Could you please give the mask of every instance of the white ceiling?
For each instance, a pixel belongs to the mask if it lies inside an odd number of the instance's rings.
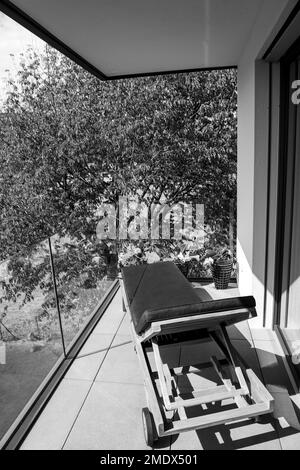
[[[264,0],[11,0],[14,4],[74,51],[107,76],[147,73],[155,72],[236,65],[250,34]]]

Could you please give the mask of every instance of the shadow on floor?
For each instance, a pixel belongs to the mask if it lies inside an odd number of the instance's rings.
[[[79,353],[75,358],[75,360],[78,359],[85,357],[92,356],[102,352],[105,352],[110,350],[115,349],[121,346],[128,345],[126,344],[130,344],[133,342],[130,340],[128,341],[122,342],[115,345],[109,345],[108,347],[100,349],[97,349],[93,351],[86,353]]]
[[[293,402],[290,397],[293,392],[284,366],[282,357],[260,348],[254,348],[245,338],[240,341],[236,341],[235,348],[246,362],[252,362],[249,365],[262,380],[267,388],[274,398],[274,413],[260,417],[258,421],[251,419],[217,426],[195,431],[201,447],[208,450],[216,450],[239,449],[266,444],[272,441],[277,441],[277,448],[281,446],[280,439],[299,433],[300,429],[300,410]],[[232,403],[224,406],[220,404],[207,404],[207,410],[203,411],[202,407],[186,408],[187,417],[190,418],[211,412],[213,407],[215,412],[232,408]],[[189,380],[189,376],[181,376],[179,383],[179,388],[182,393],[189,394],[194,390],[194,386]],[[211,371],[199,369],[200,376],[208,380],[212,380]],[[176,442],[179,436],[173,436],[171,445]],[[282,418],[286,422],[284,427],[280,426]]]
[[[260,423],[256,423],[255,420],[247,420],[220,426],[207,428],[203,430],[195,431],[199,440],[199,443],[204,450],[236,450],[249,447],[253,447],[262,444],[266,444],[271,441],[278,440],[278,424],[276,420],[270,416],[266,416]],[[280,437],[290,436],[299,432],[291,427],[280,430]],[[238,434],[242,437],[233,439],[232,435],[236,429],[235,434]],[[173,436],[172,444],[176,442],[179,436]],[[194,416],[191,413],[189,417]]]

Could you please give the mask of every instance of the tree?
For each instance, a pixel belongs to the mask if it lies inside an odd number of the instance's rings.
[[[99,252],[95,237],[97,207],[105,201],[116,204],[119,196],[137,194],[150,205],[161,200],[162,194],[168,203],[199,201],[205,204],[206,223],[210,230],[210,242],[228,244],[229,218],[235,213],[236,185],[236,72],[232,70],[211,71],[102,82],[51,48],[46,46],[44,53],[40,55],[30,49],[21,64],[18,75],[10,84],[10,89],[1,118],[0,153],[1,175],[0,202],[1,240],[0,259],[10,258],[11,285],[3,284],[8,297],[14,298],[13,292],[26,292],[25,298],[30,300],[33,290],[39,285],[49,292],[50,286],[45,280],[47,256],[44,263],[34,265],[27,257],[36,251],[36,243],[53,234],[66,238],[67,242],[57,249],[56,258],[60,282],[70,276],[74,278],[85,272],[94,279],[103,274],[103,268],[92,261]],[[85,256],[74,255],[78,241]],[[57,262],[63,251],[63,261]]]

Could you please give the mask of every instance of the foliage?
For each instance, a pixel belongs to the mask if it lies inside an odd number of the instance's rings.
[[[30,301],[37,286],[44,290],[46,298],[45,309],[52,307],[48,254],[37,264],[29,261],[41,248],[35,244],[55,233],[59,240],[66,240],[54,252],[61,302],[74,304],[77,287],[89,288],[107,273],[103,245],[96,239],[97,209],[102,202],[117,204],[119,195],[137,195],[150,206],[163,200],[170,205],[180,201],[205,203],[205,222],[208,244],[228,246],[230,233],[235,230],[234,223],[230,228],[230,220],[235,220],[236,178],[236,74],[234,70],[211,71],[102,82],[48,46],[41,56],[30,49],[21,62],[17,78],[12,80],[3,112],[0,116],[0,219],[1,227],[0,260],[10,259],[9,265],[10,279],[2,283],[6,299],[15,300],[22,293],[24,302]],[[170,251],[177,241],[160,242],[164,249]],[[74,296],[68,300],[70,289]]]
[[[128,242],[123,244],[122,250],[119,251],[119,256],[118,258],[120,267],[123,267],[131,265],[150,264],[157,262],[161,260],[158,250],[149,243],[141,243],[135,244],[131,242]]]

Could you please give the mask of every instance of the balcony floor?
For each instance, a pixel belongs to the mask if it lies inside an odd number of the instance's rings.
[[[129,320],[122,310],[121,293],[119,289],[103,316],[83,347],[23,444],[21,449],[86,449],[90,450],[141,449],[149,449],[145,444],[141,419],[141,410],[146,404],[144,388],[137,357],[134,352],[129,330]],[[290,385],[277,344],[268,330],[250,330],[248,322],[244,322],[228,329],[233,343],[244,358],[264,382],[275,399],[275,419],[267,416],[262,424],[247,420],[211,428],[201,431],[184,433],[178,436],[161,440],[158,448],[167,450],[238,449],[284,450],[289,449],[300,449],[300,399],[299,395],[291,395]],[[174,366],[182,365],[190,363],[199,363],[199,345],[187,345],[166,347],[163,353]],[[209,359],[213,352],[210,344],[201,344],[201,362]],[[196,377],[198,386],[207,386],[212,379],[209,373]]]

